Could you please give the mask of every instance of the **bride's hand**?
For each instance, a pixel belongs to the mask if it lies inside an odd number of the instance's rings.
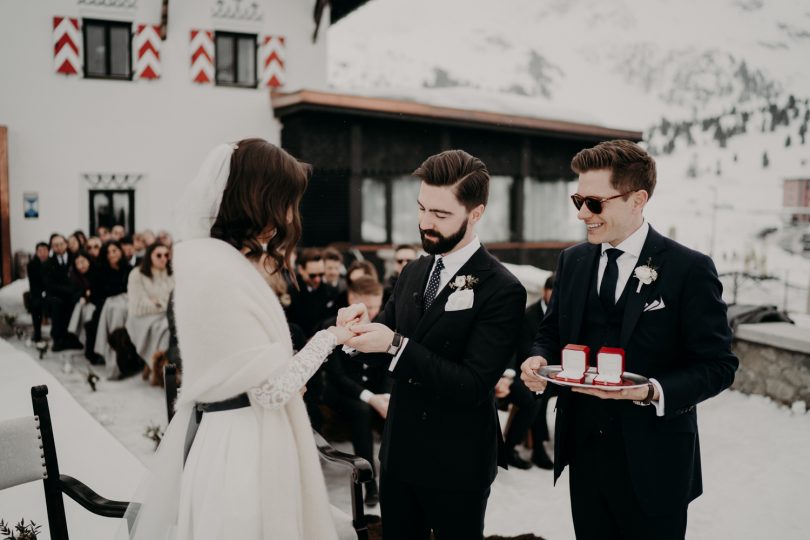
[[[330,332],[337,338],[338,345],[343,345],[346,341],[355,336],[354,332],[353,332],[348,328],[344,326],[332,326],[326,329]]]

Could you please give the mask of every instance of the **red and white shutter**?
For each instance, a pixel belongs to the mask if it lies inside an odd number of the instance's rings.
[[[161,40],[159,35],[160,25],[154,25],[138,24],[133,39],[133,56],[135,60],[134,78],[150,80],[159,79],[161,74],[160,67],[160,50]]]
[[[54,68],[56,72],[62,74],[70,76],[79,75],[82,67],[80,50],[81,42],[81,36],[79,28],[79,22],[77,18],[61,17],[53,17]]]
[[[279,88],[285,84],[285,66],[286,62],[285,53],[285,36],[264,36],[260,47],[261,77],[260,83],[262,87]]]
[[[200,84],[211,84],[214,80],[214,37],[212,31],[198,30],[191,30],[190,39],[191,67],[191,77],[193,82]]]

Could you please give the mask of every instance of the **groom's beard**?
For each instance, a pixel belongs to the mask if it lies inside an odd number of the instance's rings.
[[[446,253],[452,250],[464,237],[466,233],[468,225],[468,221],[466,218],[458,231],[448,236],[443,236],[438,232],[434,230],[426,231],[420,228],[420,234],[423,250],[429,254],[434,255]],[[426,233],[437,236],[436,240],[426,238]]]

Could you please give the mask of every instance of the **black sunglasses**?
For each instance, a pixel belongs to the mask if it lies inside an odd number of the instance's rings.
[[[309,273],[308,275],[310,279],[316,279],[314,278],[323,279],[325,275],[325,274],[326,273]]]
[[[406,264],[412,261],[414,259],[405,258],[401,258],[403,259],[396,259],[396,262],[399,264]]]
[[[584,204],[591,213],[596,214],[601,214],[603,210],[603,203],[621,197],[633,192],[629,191],[610,197],[604,198],[590,197],[592,196],[584,197],[578,194],[571,195],[571,199],[578,212]]]

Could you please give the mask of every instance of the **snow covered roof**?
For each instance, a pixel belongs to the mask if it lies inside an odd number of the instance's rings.
[[[509,112],[456,107],[427,103],[406,97],[397,98],[306,90],[300,90],[292,93],[274,92],[272,96],[272,104],[275,112],[279,117],[303,109],[314,109],[352,112],[360,115],[406,118],[411,120],[432,122],[470,127],[480,127],[511,132],[561,134],[570,137],[622,138],[638,141],[642,139],[643,134],[639,131],[607,127],[598,124],[526,115]]]

